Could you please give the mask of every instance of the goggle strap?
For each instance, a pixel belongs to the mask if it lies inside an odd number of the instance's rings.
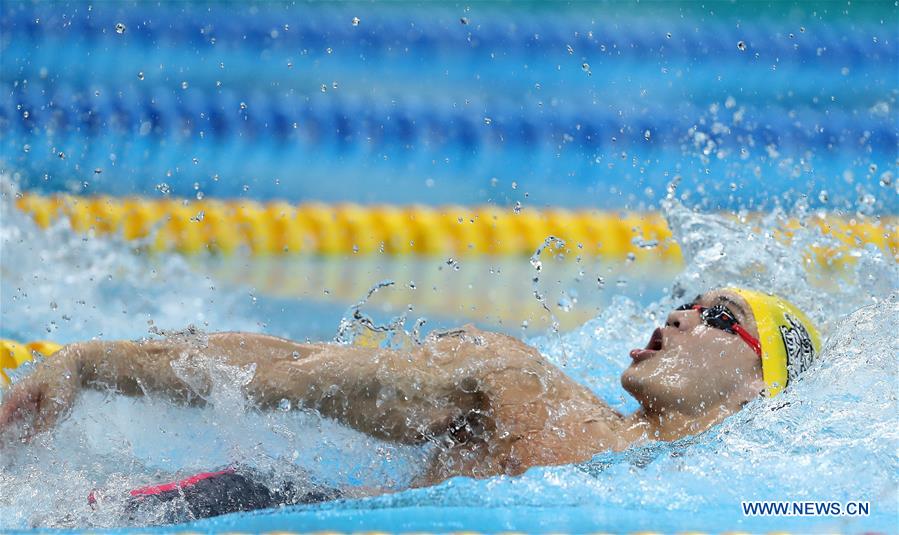
[[[732,327],[735,333],[739,335],[746,343],[750,345],[757,355],[761,358],[762,354],[762,350],[760,342],[754,337],[744,328],[738,323],[735,323]]]

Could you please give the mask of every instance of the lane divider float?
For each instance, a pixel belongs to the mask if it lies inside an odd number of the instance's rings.
[[[62,216],[67,218],[75,232],[101,234],[118,234],[127,240],[143,240],[151,251],[172,250],[187,254],[207,252],[226,255],[242,251],[261,256],[293,254],[330,256],[359,254],[471,256],[476,255],[531,255],[550,235],[564,239],[572,256],[600,256],[612,259],[652,259],[663,262],[681,262],[681,253],[663,216],[657,212],[641,212],[526,208],[516,209],[488,205],[467,207],[454,205],[436,206],[412,205],[407,206],[309,203],[291,204],[284,201],[157,199],[22,194],[16,201],[17,207],[29,214],[40,227],[47,227]],[[827,264],[849,260],[842,253],[871,243],[899,260],[899,241],[896,217],[866,218],[846,218],[824,213],[808,221],[842,243],[842,247],[816,250],[817,262]],[[782,233],[785,240],[801,223],[791,220]],[[758,216],[751,216],[744,221],[751,225]]]
[[[37,356],[49,356],[57,352],[63,346],[54,342],[46,341],[36,341],[24,343],[6,339],[0,339],[0,387],[9,384],[10,380],[5,370],[13,370],[25,363],[31,361]]]

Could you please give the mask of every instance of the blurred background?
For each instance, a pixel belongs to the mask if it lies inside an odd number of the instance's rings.
[[[0,93],[0,168],[24,192],[184,200],[185,205],[204,199],[409,205],[490,205],[504,211],[559,209],[657,211],[671,181],[680,180],[678,193],[686,205],[708,211],[822,210],[847,216],[897,214],[897,10],[893,2],[775,2],[746,5],[728,2],[491,2],[449,3],[21,2],[6,0],[0,22],[2,86]],[[371,285],[385,278],[415,286],[454,289],[430,299],[397,297],[395,305],[428,301],[426,313],[473,319],[503,328],[548,320],[532,289],[532,267],[525,258],[460,265],[445,257],[430,260],[382,257],[341,272],[348,254],[321,259],[192,259],[202,272],[255,288],[277,299],[301,297],[335,306],[312,314],[322,326],[311,334],[329,333],[346,304],[359,300]],[[653,265],[645,277],[635,265],[584,263],[557,269],[541,282],[566,326],[582,323],[602,306],[604,278],[638,296],[666,285],[665,266]],[[508,274],[484,286],[483,281],[502,268]],[[290,289],[283,280],[311,274]]]

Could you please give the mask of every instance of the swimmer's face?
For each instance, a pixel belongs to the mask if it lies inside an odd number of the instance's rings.
[[[657,413],[674,410],[681,413],[697,415],[747,401],[759,395],[764,387],[760,357],[740,336],[705,324],[698,310],[691,309],[671,311],[664,326],[655,331],[645,349],[631,351],[632,362],[622,375],[622,386],[636,398],[648,412]],[[758,330],[749,305],[739,294],[724,290],[715,290],[697,297],[692,303],[708,308],[723,304],[749,333],[758,340]]]

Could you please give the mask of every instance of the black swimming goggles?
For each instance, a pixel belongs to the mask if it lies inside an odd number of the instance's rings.
[[[709,308],[691,303],[677,307],[675,310],[681,311],[688,310],[695,310],[699,313],[702,320],[705,325],[733,334],[740,336],[754,351],[761,358],[762,352],[761,345],[758,339],[752,336],[737,320],[735,315],[726,306],[719,304]]]

